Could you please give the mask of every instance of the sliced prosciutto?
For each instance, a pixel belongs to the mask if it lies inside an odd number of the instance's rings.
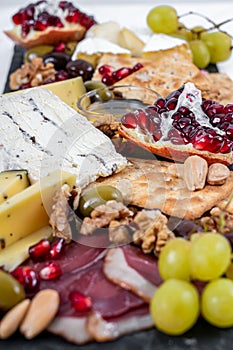
[[[130,290],[134,293],[142,298],[149,303],[157,287],[162,281],[158,271],[157,262],[156,258],[144,254],[140,249],[130,245],[126,245],[126,246],[119,248],[110,249],[105,257],[104,270],[105,275],[113,282],[125,288]]]
[[[54,334],[60,335],[68,340],[77,344],[81,344],[86,343],[92,340],[105,341],[114,339],[124,334],[135,331],[152,327],[153,323],[149,313],[148,306],[143,299],[130,291],[119,286],[113,283],[107,278],[103,272],[103,267],[107,249],[91,247],[73,242],[67,246],[63,253],[58,259],[54,260],[60,266],[62,273],[60,277],[48,280],[41,279],[40,284],[40,289],[52,288],[58,291],[60,296],[60,306],[59,311],[55,319],[47,329]],[[73,306],[71,299],[72,293],[78,293],[89,300],[90,307],[86,309]],[[49,264],[48,260],[32,264],[39,274],[41,270]]]

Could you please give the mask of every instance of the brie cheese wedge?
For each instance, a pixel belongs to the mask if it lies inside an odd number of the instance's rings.
[[[117,153],[110,139],[92,125],[86,118],[82,116],[62,101],[54,94],[46,89],[39,87],[27,90],[21,93],[4,95],[0,96],[0,112],[1,116],[0,135],[0,171],[11,169],[28,169],[30,180],[34,182],[56,170],[65,170],[75,175],[77,180],[76,185],[82,188],[91,182],[95,181],[99,176],[108,176],[120,170],[127,165],[127,159]]]

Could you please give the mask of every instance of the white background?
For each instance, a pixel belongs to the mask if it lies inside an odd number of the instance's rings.
[[[191,11],[202,13],[209,17],[213,20],[218,23],[226,19],[233,17],[233,0],[214,1],[212,0],[198,1],[200,0],[192,1],[178,0],[174,1],[160,2],[153,0],[78,0],[80,1],[73,0],[72,2],[83,11],[88,13],[94,15],[98,22],[102,22],[110,20],[114,20],[125,26],[132,28],[147,28],[146,21],[146,17],[150,9],[161,4],[167,4],[175,7],[179,15]],[[2,31],[12,28],[11,19],[11,15],[15,13],[21,7],[33,1],[13,0],[0,0],[0,51],[1,55],[0,72],[0,93],[3,91],[12,57],[14,44]],[[218,65],[220,71],[228,74],[233,80],[233,56],[229,60]],[[187,25],[191,27],[194,25],[205,24],[197,17],[189,17]],[[223,28],[233,35],[233,22]]]

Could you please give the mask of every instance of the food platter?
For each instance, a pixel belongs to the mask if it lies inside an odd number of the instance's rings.
[[[173,337],[162,333],[155,329],[145,331],[141,331],[122,336],[118,339],[105,343],[93,342],[83,345],[77,345],[67,341],[60,337],[51,334],[45,331],[30,341],[25,339],[18,331],[8,340],[0,340],[0,349],[4,349],[7,347],[12,350],[17,346],[26,350],[31,349],[39,350],[46,349],[74,349],[76,348],[90,350],[99,349],[118,349],[119,347],[123,349],[132,349],[130,348],[152,350],[156,346],[162,350],[166,348],[173,350],[180,349],[182,350],[189,349],[193,350],[198,349],[204,350],[210,348],[214,350],[223,349],[231,349],[231,347],[233,336],[233,328],[225,329],[217,328],[209,324],[201,316],[192,328],[192,329],[181,335]],[[16,45],[13,50],[13,54],[4,89],[4,93],[12,92],[9,85],[10,75],[23,64],[25,49],[22,48]],[[222,67],[218,67],[214,64],[207,66],[209,73],[222,71]],[[220,199],[225,199],[225,197]]]

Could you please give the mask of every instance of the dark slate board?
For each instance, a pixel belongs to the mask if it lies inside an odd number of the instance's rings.
[[[62,338],[53,336],[45,332],[33,340],[25,340],[19,333],[8,340],[0,340],[0,350],[14,350],[18,349],[23,350],[100,350],[232,350],[233,346],[233,329],[223,330],[212,327],[203,320],[199,320],[195,326],[183,336],[172,337],[161,333],[154,329],[148,331],[140,332],[125,336],[113,342],[101,343],[94,342],[84,345],[79,346],[69,343]]]
[[[0,350],[13,350],[17,349],[24,350],[106,350],[156,350],[228,350],[233,350],[233,328],[229,329],[219,329],[207,324],[204,320],[200,319],[194,327],[184,335],[175,337],[168,336],[159,332],[155,329],[153,329],[124,336],[114,342],[100,343],[93,342],[85,345],[79,346],[69,343],[60,337],[54,336],[46,332],[43,333],[33,340],[26,340],[23,336],[18,333],[16,334],[8,340],[0,340]],[[9,83],[9,75],[18,68],[20,67],[23,62],[24,50],[17,46],[15,46],[13,60],[12,60],[4,92],[10,92]],[[210,66],[208,70],[217,72],[216,66]]]

